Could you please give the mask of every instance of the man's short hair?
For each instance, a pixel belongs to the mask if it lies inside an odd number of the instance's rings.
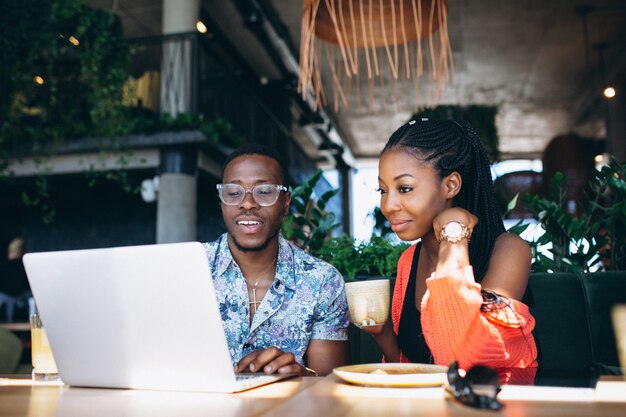
[[[254,143],[250,143],[242,146],[234,150],[226,159],[223,164],[221,174],[221,180],[223,181],[225,169],[231,161],[241,156],[248,155],[263,155],[276,161],[279,165],[281,171],[282,179],[281,185],[288,185],[289,178],[286,166],[281,156],[270,147],[263,145]]]

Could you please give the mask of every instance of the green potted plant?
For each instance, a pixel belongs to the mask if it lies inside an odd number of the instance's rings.
[[[345,235],[341,237],[331,237],[326,239],[315,255],[335,266],[343,275],[346,281],[385,277],[390,278],[395,277],[398,260],[403,251],[408,248],[409,244],[395,244],[383,237],[373,235],[368,242],[357,242],[351,237]]]
[[[283,236],[311,254],[321,258],[337,268],[343,275],[346,280],[363,279],[369,277],[395,277],[396,266],[400,255],[408,246],[407,244],[396,245],[386,238],[379,236],[372,236],[369,242],[357,242],[350,236],[333,237],[332,232],[340,226],[334,213],[326,211],[326,205],[330,199],[338,193],[338,189],[327,191],[318,198],[314,198],[314,189],[322,175],[323,171],[319,170],[299,186],[290,188],[292,196],[291,212],[285,219],[282,226]]]
[[[533,272],[563,272],[586,273],[596,269],[613,270],[626,270],[626,165],[610,157],[610,162],[600,170],[596,170],[588,185],[586,192],[587,200],[580,203],[581,210],[579,214],[571,214],[567,209],[565,177],[562,173],[557,173],[550,183],[548,197],[536,195],[526,194],[521,198],[527,209],[541,225],[545,232],[536,240],[529,240],[533,253]],[[520,223],[508,230],[521,235],[531,226]],[[539,251],[539,247],[552,243],[552,248],[547,249],[551,256],[546,256]]]
[[[290,187],[291,199],[291,209],[289,214],[283,222],[281,231],[284,237],[293,242],[301,248],[315,255],[322,245],[324,241],[333,231],[339,227],[340,223],[336,222],[336,215],[325,210],[327,202],[338,193],[338,189],[327,191],[317,199],[314,196],[314,188],[322,176],[323,171],[319,170],[300,185],[295,187]]]

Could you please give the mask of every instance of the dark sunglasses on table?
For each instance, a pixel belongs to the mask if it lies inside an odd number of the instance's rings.
[[[270,206],[276,203],[281,191],[289,191],[285,186],[272,184],[262,184],[247,188],[237,184],[217,184],[216,188],[217,188],[220,199],[224,204],[231,206],[241,204],[244,200],[248,192],[251,193],[254,201],[261,206]]]
[[[447,376],[449,385],[449,390],[456,400],[465,405],[479,409],[496,411],[502,409],[503,405],[496,397],[501,390],[496,370],[486,366],[478,365],[473,367],[466,372],[465,376],[460,376],[458,364],[455,360],[448,368]]]

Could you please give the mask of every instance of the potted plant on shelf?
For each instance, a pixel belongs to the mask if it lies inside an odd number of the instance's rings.
[[[129,174],[129,167],[141,161],[142,157],[134,154],[133,140],[141,148],[152,142],[150,135],[162,132],[201,131],[207,141],[236,147],[242,140],[230,124],[218,116],[186,113],[179,113],[176,117],[151,113],[136,104],[136,84],[130,70],[133,55],[142,48],[132,45],[125,39],[120,18],[113,11],[90,7],[84,0],[38,1],[16,3],[0,2],[0,15],[8,22],[20,22],[14,25],[0,25],[0,144],[0,185],[16,188],[15,196],[2,194],[11,204],[40,209],[44,225],[52,224],[56,215],[55,204],[56,196],[49,186],[56,155],[98,154],[99,162],[78,163],[85,177],[85,185],[92,188],[98,180],[117,182],[124,192],[139,194],[141,185]],[[31,157],[33,162],[35,178],[24,181],[27,186],[15,186],[15,168]],[[105,159],[112,154],[115,166],[112,170]]]

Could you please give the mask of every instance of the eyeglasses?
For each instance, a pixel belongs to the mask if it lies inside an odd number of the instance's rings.
[[[464,377],[460,375],[458,365],[455,360],[448,368],[447,376],[450,390],[456,400],[465,405],[480,409],[497,411],[504,407],[502,403],[498,401],[497,396],[501,389],[496,370],[487,366],[477,365],[468,370]]]
[[[276,203],[277,200],[281,191],[287,191],[286,187],[282,185],[268,184],[262,184],[247,188],[237,184],[217,184],[216,188],[218,189],[219,197],[224,204],[231,206],[241,204],[244,200],[247,193],[251,193],[255,202],[261,206],[270,206]]]

